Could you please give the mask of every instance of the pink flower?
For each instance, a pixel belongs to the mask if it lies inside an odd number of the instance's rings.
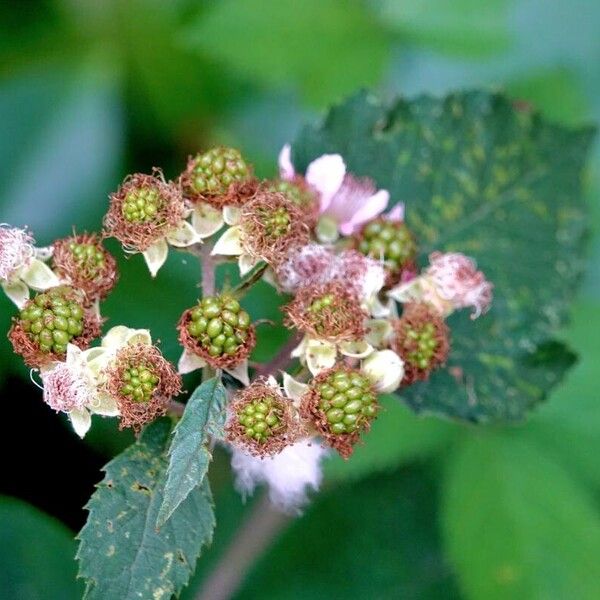
[[[70,412],[76,409],[80,409],[89,404],[94,396],[94,391],[85,375],[82,371],[79,365],[69,364],[65,361],[57,364],[50,370],[42,373],[43,387],[43,397],[45,402],[52,408],[57,411]]]
[[[346,166],[340,154],[326,154],[311,162],[308,166],[305,177],[306,182],[315,189],[319,196],[319,211],[323,225],[317,232],[322,241],[334,241],[339,233],[343,235],[351,235],[363,224],[375,218],[385,210],[389,201],[389,193],[385,190],[377,190],[373,182],[366,178],[358,178],[346,172]],[[280,178],[287,180],[292,180],[297,177],[291,159],[291,150],[289,145],[285,145],[279,155]]]
[[[492,300],[492,284],[486,280],[485,276],[482,272],[477,270],[475,262],[470,258],[460,253],[446,253],[434,252],[429,256],[430,264],[423,276],[430,281],[439,296],[450,303],[454,309],[464,308],[470,306],[474,308],[471,318],[475,319],[488,310]]]
[[[33,238],[26,230],[12,227],[5,224],[0,224],[0,280],[9,281],[19,269],[28,265],[34,256]]]

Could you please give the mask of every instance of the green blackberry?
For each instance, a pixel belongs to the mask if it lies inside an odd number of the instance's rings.
[[[264,443],[275,434],[283,427],[283,418],[282,409],[276,399],[271,396],[266,395],[261,398],[253,399],[244,406],[239,408],[236,414],[237,421],[242,428],[245,436],[254,440],[259,443]]]
[[[362,230],[357,239],[357,246],[360,252],[375,259],[382,259],[389,272],[397,275],[404,268],[412,263],[416,256],[417,247],[414,237],[404,222],[395,222],[382,219],[377,219],[367,224]]]
[[[163,200],[159,189],[153,187],[145,186],[146,187],[134,188],[129,189],[125,195],[122,206],[122,212],[123,216],[128,222],[137,224],[151,222],[155,219],[158,212],[162,206]]]
[[[159,383],[160,379],[151,365],[142,363],[138,364],[132,364],[124,370],[121,376],[122,382],[121,395],[132,401],[144,403],[150,400]]]
[[[105,266],[105,255],[103,251],[96,246],[98,245],[91,243],[78,243],[75,241],[69,242],[69,248],[75,262],[81,270],[91,274],[97,274],[103,270]]]
[[[287,199],[300,208],[304,210],[311,210],[315,208],[316,198],[314,194],[305,186],[299,184],[294,181],[278,180],[269,183],[268,190],[270,191],[282,193]]]
[[[82,303],[77,300],[72,288],[61,286],[36,295],[34,299],[29,301],[20,312],[19,317],[20,326],[30,340],[34,342],[41,352],[45,354],[52,353],[59,355],[66,353],[68,343],[84,332],[84,309]]]
[[[232,148],[218,147],[197,155],[191,160],[186,173],[185,182],[186,191],[190,192],[194,195],[221,195],[226,194],[231,184],[250,180],[252,176],[251,169],[245,161],[238,150]]]
[[[318,398],[318,408],[324,417],[326,426],[329,432],[334,435],[351,434],[365,429],[377,414],[377,398],[368,379],[358,371],[338,369],[328,374],[326,378],[318,383],[315,391]]]

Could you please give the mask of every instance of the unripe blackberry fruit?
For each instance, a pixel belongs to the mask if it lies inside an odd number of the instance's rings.
[[[160,171],[156,171],[156,176],[141,174],[130,175],[115,193],[110,195],[110,207],[104,219],[106,235],[117,238],[123,245],[136,251],[144,251],[155,242],[163,238],[170,231],[178,227],[187,214],[180,188],[173,183],[165,181]]]
[[[271,181],[266,188],[270,191],[281,193],[291,202],[299,208],[303,212],[308,224],[312,227],[316,222],[318,215],[318,211],[317,196],[302,179],[290,181],[286,180],[279,180]]]
[[[401,318],[393,322],[394,336],[392,342],[392,348],[405,362],[405,374],[402,382],[404,386],[419,380],[426,380],[431,372],[443,364],[446,360],[449,353],[449,329],[438,313],[426,304],[416,303],[406,304]]]
[[[23,356],[29,366],[36,367],[63,358],[66,352],[68,343],[72,343],[82,348],[86,348],[91,340],[100,333],[100,321],[93,313],[85,308],[85,297],[83,293],[68,286],[58,286],[36,295],[32,300],[28,301],[14,321],[9,336],[15,351]]]
[[[276,454],[296,439],[299,431],[298,423],[292,403],[281,395],[277,387],[268,383],[263,379],[259,379],[236,394],[228,409],[228,420],[226,428],[226,438],[231,444],[242,446],[247,452],[260,456]]]
[[[358,439],[361,432],[368,431],[379,409],[376,393],[367,377],[357,370],[342,366],[337,366],[318,375],[311,384],[309,391],[302,400],[301,415],[311,421],[330,446],[334,448],[346,459],[352,452],[352,447]]]
[[[116,401],[120,415],[120,428],[130,427],[138,432],[144,424],[166,413],[171,399],[181,392],[181,379],[172,366],[155,346],[139,343],[122,347],[111,362],[104,373],[104,390]]]
[[[199,300],[198,305],[188,310],[183,314],[179,324],[180,340],[183,346],[204,359],[212,366],[217,368],[234,366],[247,357],[255,344],[255,334],[249,314],[242,309],[238,301],[232,295],[224,294],[220,296],[210,296]]]
[[[417,250],[416,243],[413,235],[404,222],[389,221],[384,219],[377,219],[367,224],[355,239],[355,245],[360,252],[375,259],[383,261],[389,275],[388,283],[397,281],[403,270],[413,265]]]
[[[367,315],[362,309],[353,287],[348,284],[337,281],[333,281],[329,283],[313,285],[302,288],[298,291],[293,301],[282,309],[286,315],[285,323],[288,327],[297,329],[313,338],[334,342],[360,340],[365,334],[364,323]]]
[[[53,246],[52,264],[55,271],[61,278],[69,282],[74,287],[81,290],[85,293],[89,304],[97,299],[102,299],[112,290],[118,278],[115,259],[108,253],[97,235],[93,234],[83,234],[69,237],[56,241]]]
[[[256,182],[253,176],[251,167],[246,162],[239,151],[233,148],[217,147],[188,159],[188,166],[180,179],[182,188],[186,197],[193,201],[203,201],[221,207],[227,205],[238,205],[251,196],[256,188]]]

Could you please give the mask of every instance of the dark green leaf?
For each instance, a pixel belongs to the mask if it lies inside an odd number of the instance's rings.
[[[195,488],[201,484],[205,479],[212,456],[209,447],[210,436],[222,438],[224,434],[226,391],[219,378],[213,378],[199,385],[187,402],[183,416],[175,428],[173,440],[169,452],[169,463],[163,501],[157,517],[157,526],[161,527],[170,519],[174,512]]]
[[[400,100],[389,109],[369,94],[361,93],[331,111],[322,126],[305,128],[294,148],[294,163],[303,170],[312,159],[326,152],[341,152],[354,174],[372,177],[380,187],[389,189],[394,201],[405,201],[407,222],[417,235],[421,250],[420,263],[424,267],[431,250],[456,251],[473,256],[495,286],[492,311],[473,322],[466,311],[454,314],[449,321],[452,331],[452,350],[447,368],[437,371],[428,382],[415,384],[403,392],[403,397],[416,411],[429,411],[472,420],[521,419],[530,407],[543,399],[572,361],[567,353],[556,354],[548,364],[539,363],[540,351],[565,319],[584,265],[582,246],[586,226],[585,209],[581,196],[581,173],[594,132],[589,129],[567,129],[547,123],[537,114],[517,109],[505,96],[473,91],[437,99],[425,96],[412,101]]]
[[[0,538],[2,542],[0,549],[0,588],[2,598],[20,600],[76,600],[81,598],[81,586],[76,580],[76,567],[72,559],[76,546],[72,533],[60,523],[29,505],[15,499],[3,497],[0,501]]]
[[[193,572],[197,558],[203,546],[210,543],[215,524],[211,492],[207,481],[195,489],[179,507],[177,513],[159,531],[155,527],[158,511],[163,499],[163,490],[167,467],[166,451],[172,426],[168,419],[161,419],[148,427],[136,443],[105,466],[106,475],[88,504],[89,518],[79,535],[81,542],[78,554],[80,574],[87,582],[86,599],[117,598],[121,600],[168,600],[174,594],[178,594]]]
[[[456,568],[467,598],[495,600],[521,598],[575,598],[582,600],[597,598],[600,578],[600,521],[593,498],[571,478],[571,474],[556,463],[534,444],[527,443],[518,432],[495,435],[491,433],[466,440],[452,456],[448,467],[443,506],[443,520],[447,550]]]

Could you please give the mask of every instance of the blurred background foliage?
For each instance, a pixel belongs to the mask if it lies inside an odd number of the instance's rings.
[[[161,166],[169,178],[178,175],[189,153],[217,142],[241,147],[263,177],[275,174],[277,151],[306,122],[360,86],[371,86],[385,98],[477,86],[501,87],[565,125],[600,121],[600,4],[595,0],[237,0],[97,0],[5,1],[0,9],[0,221],[32,228],[41,246],[76,229],[98,230],[108,195],[127,173]],[[600,578],[600,401],[598,369],[600,358],[600,254],[599,227],[600,151],[597,144],[588,174],[591,217],[590,268],[568,329],[562,334],[582,356],[580,362],[550,400],[519,427],[474,427],[415,417],[393,398],[385,399],[386,413],[351,462],[328,461],[325,489],[254,566],[237,598],[312,598],[597,598]],[[89,438],[80,443],[63,421],[44,406],[26,371],[1,337],[0,385],[6,423],[20,433],[15,441],[3,435],[2,448],[6,467],[0,504],[0,587],[12,599],[78,598],[82,590],[74,580],[74,543],[67,527],[77,530],[84,520],[83,506],[104,462],[132,440],[108,421],[97,420]],[[150,327],[171,360],[179,354],[173,323],[196,296],[197,265],[183,254],[171,253],[168,266],[151,282],[139,255],[126,261],[116,245],[110,244],[121,263],[121,282],[103,309],[110,322]],[[225,548],[247,510],[232,489],[225,456],[217,456],[213,477],[219,523],[213,548],[206,554],[185,597],[190,599]],[[259,287],[248,302],[255,317],[278,318],[276,307]],[[265,327],[260,359],[269,355],[285,333]],[[14,308],[2,297],[0,301],[0,329],[7,331]]]

